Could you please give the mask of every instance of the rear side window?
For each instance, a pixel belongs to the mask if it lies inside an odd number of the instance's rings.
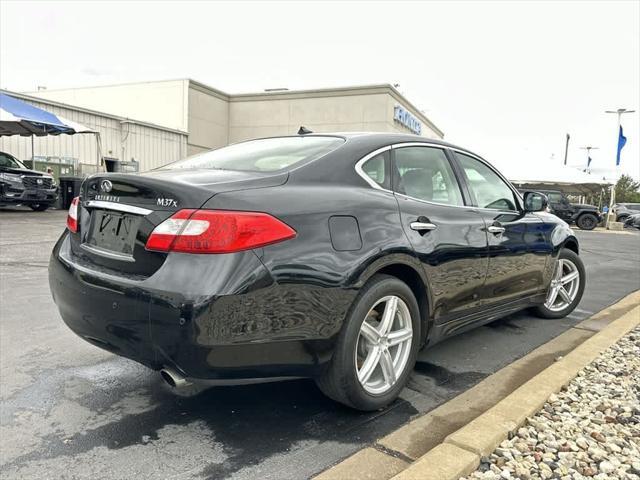
[[[216,169],[269,172],[287,169],[303,163],[315,160],[334,150],[344,143],[344,139],[338,137],[308,136],[301,136],[297,137],[285,137],[261,139],[239,143],[201,154],[161,167],[160,170],[184,169]]]
[[[441,204],[461,206],[463,202],[460,188],[445,153],[442,149],[427,147],[403,147],[395,149],[395,165],[399,175],[396,187],[396,191],[417,199]]]
[[[489,209],[517,211],[517,205],[514,193],[504,180],[494,171],[482,162],[475,158],[459,153],[455,153],[458,158],[467,178],[469,187],[474,195],[479,207]]]
[[[375,156],[365,162],[361,167],[364,174],[381,187],[390,190],[389,159],[389,152],[386,151]]]

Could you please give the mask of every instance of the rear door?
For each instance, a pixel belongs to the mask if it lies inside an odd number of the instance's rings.
[[[471,195],[473,203],[484,220],[486,227],[489,249],[488,273],[483,290],[482,299],[483,304],[505,303],[537,293],[544,288],[543,273],[551,251],[545,232],[546,226],[538,216],[533,213],[524,213],[519,196],[495,170],[482,160],[469,154],[455,151],[455,155]]]
[[[394,188],[399,205],[402,226],[421,262],[431,287],[433,315],[436,323],[445,323],[452,318],[461,316],[480,303],[480,293],[487,269],[487,238],[482,217],[472,208],[466,206],[463,192],[444,148],[437,146],[425,146],[421,144],[399,144],[392,149]]]

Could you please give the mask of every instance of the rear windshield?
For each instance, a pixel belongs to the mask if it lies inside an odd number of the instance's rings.
[[[201,154],[196,155],[160,168],[161,170],[174,169],[217,169],[251,171],[275,171],[293,167],[297,164],[317,159],[337,148],[344,143],[344,139],[336,137],[324,137],[320,136],[306,137],[285,137],[261,139],[239,143]]]

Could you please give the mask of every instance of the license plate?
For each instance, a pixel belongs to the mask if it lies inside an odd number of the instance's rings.
[[[94,210],[91,217],[91,228],[88,237],[87,243],[92,246],[111,251],[127,255],[133,255],[136,237],[140,220],[139,216],[131,215],[108,211],[100,210]]]

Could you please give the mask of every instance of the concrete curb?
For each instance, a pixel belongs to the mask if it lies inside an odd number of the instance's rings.
[[[480,458],[489,454],[530,416],[540,410],[550,395],[557,392],[574,378],[576,374],[627,333],[640,324],[640,305],[631,310],[579,346],[572,352],[527,382],[479,417],[447,437],[443,444],[427,453],[402,472],[391,478],[398,480],[437,478],[430,476],[440,463],[455,462],[456,468],[438,475],[438,480],[456,480],[473,472],[478,467]],[[450,451],[450,455],[443,455],[441,451],[435,451],[445,445],[451,445],[458,448]],[[463,458],[459,451],[464,451],[471,454]]]
[[[360,451],[317,476],[315,480],[350,479],[406,480],[411,479],[455,480],[475,470],[482,456],[487,455],[530,416],[542,408],[548,397],[570,382],[580,370],[592,361],[602,352],[640,323],[640,291],[636,291],[613,305],[597,313],[516,361],[486,378],[470,389],[433,410],[416,418],[380,440],[373,446]]]

